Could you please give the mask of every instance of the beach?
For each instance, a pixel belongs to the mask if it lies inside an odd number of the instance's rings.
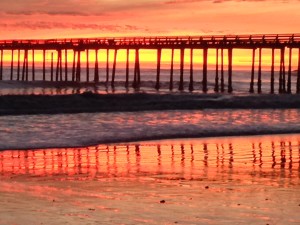
[[[0,152],[0,172],[1,178],[0,193],[3,204],[0,208],[0,224],[271,224],[299,224],[300,220],[299,212],[300,202],[299,147],[300,135],[268,135],[261,136],[182,139],[101,145],[84,148],[47,149],[19,151],[8,150]]]

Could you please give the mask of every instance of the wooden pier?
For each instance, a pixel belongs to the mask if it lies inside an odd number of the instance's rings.
[[[10,75],[6,76],[9,80],[32,81],[36,81],[36,51],[42,52],[42,81],[48,81],[63,82],[68,81],[75,82],[92,82],[97,83],[100,81],[100,77],[104,77],[106,84],[114,88],[116,79],[117,57],[119,50],[126,50],[126,71],[124,78],[126,88],[131,85],[135,88],[140,88],[142,77],[140,63],[140,49],[149,49],[157,51],[157,70],[155,84],[155,89],[159,90],[161,87],[161,71],[162,51],[166,49],[171,50],[169,89],[177,88],[181,91],[184,90],[184,82],[189,82],[188,88],[190,92],[195,90],[195,76],[201,77],[201,88],[204,93],[209,92],[208,77],[208,51],[215,51],[215,77],[213,90],[216,92],[226,92],[230,93],[234,91],[233,60],[233,49],[248,49],[252,50],[252,60],[251,75],[249,81],[249,93],[262,93],[262,49],[271,49],[270,93],[275,93],[277,89],[279,93],[292,93],[292,87],[294,87],[295,93],[300,93],[300,34],[282,34],[280,35],[237,35],[215,36],[181,37],[154,37],[108,38],[70,39],[26,40],[0,40],[0,80],[5,80],[4,75],[4,58],[10,58]],[[179,50],[180,54],[179,68],[180,72],[179,84],[176,88],[174,84],[174,50]],[[194,58],[194,50],[199,50],[203,52],[202,69],[202,74],[196,74],[194,71],[194,64],[197,63]],[[292,67],[293,49],[298,49],[298,54],[297,77],[296,82],[292,83]],[[105,68],[106,74],[99,74],[99,50],[106,50],[106,63]],[[189,80],[184,80],[185,50],[190,50],[190,57]],[[280,59],[278,86],[275,88],[275,58],[278,51]],[[134,52],[135,58],[133,79],[130,81],[129,55]],[[82,66],[82,53],[86,53],[86,77],[85,81],[81,80]],[[70,75],[68,68],[68,54],[73,53],[72,70]],[[90,72],[91,68],[90,54],[93,50],[95,57],[93,74]],[[50,71],[46,66],[46,54],[50,52],[51,56]],[[111,71],[109,61],[110,53],[113,53],[113,65]],[[258,66],[257,75],[257,80],[255,82],[256,66]],[[286,51],[288,54],[288,66],[285,65],[287,56]],[[227,77],[223,74],[226,70]],[[258,65],[256,63],[258,57]]]

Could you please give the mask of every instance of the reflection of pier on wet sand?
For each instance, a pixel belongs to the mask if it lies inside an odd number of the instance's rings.
[[[112,145],[102,145],[86,148],[79,148],[15,151],[8,150],[0,152],[0,194],[2,203],[0,207],[0,224],[135,224],[243,224],[298,224],[300,220],[299,213],[299,187],[300,135],[287,135],[285,136],[271,136],[193,139],[187,140],[172,140]]]
[[[110,177],[137,176],[147,174],[151,176],[159,175],[171,179],[185,179],[208,178],[220,175],[219,172],[226,173],[229,177],[234,170],[241,171],[257,170],[255,168],[277,174],[283,170],[292,175],[299,178],[300,144],[300,140],[298,137],[288,141],[282,140],[273,140],[272,136],[256,142],[257,138],[253,141],[241,138],[231,138],[216,144],[214,139],[202,140],[193,139],[184,141],[164,141],[157,144],[153,142],[137,144],[100,145],[95,147],[81,148],[48,149],[38,150],[9,150],[0,152],[0,174],[10,176],[26,174],[40,176],[67,175],[66,179],[84,179]]]
[[[300,93],[300,35],[288,34],[280,35],[237,35],[215,36],[180,37],[107,38],[87,39],[62,39],[40,40],[0,40],[0,80],[11,80],[36,81],[36,67],[35,56],[38,51],[42,58],[42,81],[48,81],[65,82],[69,81],[76,82],[104,82],[114,88],[115,84],[118,51],[122,50],[126,51],[126,71],[124,75],[125,87],[132,86],[139,89],[142,79],[140,61],[140,50],[145,49],[155,50],[157,53],[157,70],[155,84],[155,89],[160,89],[161,83],[161,63],[163,50],[170,50],[171,54],[169,85],[171,91],[174,87],[174,51],[180,55],[180,79],[177,87],[180,91],[184,90],[184,83],[188,81],[188,87],[189,91],[193,91],[196,78],[194,71],[195,62],[194,57],[194,52],[200,50],[202,53],[202,75],[201,79],[202,91],[206,93],[208,90],[208,51],[214,51],[215,55],[215,67],[214,92],[225,92],[225,88],[230,93],[234,90],[233,61],[233,50],[238,49],[248,49],[252,50],[251,56],[252,60],[251,76],[249,76],[249,90],[251,93],[255,92],[255,82],[258,94],[262,92],[262,51],[265,49],[271,49],[270,92],[275,93],[275,73],[276,69],[275,60],[277,53],[280,59],[278,71],[278,93],[291,93],[294,86],[297,93]],[[293,49],[298,50],[297,78],[293,84],[292,77],[292,66]],[[184,80],[184,65],[186,61],[185,51],[189,49],[190,57],[189,76],[187,81]],[[99,53],[102,49],[106,58],[106,62],[104,66],[105,74],[99,74]],[[10,74],[3,74],[3,58],[11,58]],[[86,64],[86,76],[83,81],[81,74],[83,53],[85,54]],[[130,54],[134,54],[134,72],[133,77],[130,81]],[[71,74],[69,74],[68,63],[68,55],[72,52],[72,61]],[[51,61],[49,66],[46,62],[46,55],[51,53]],[[258,51],[257,81],[255,81],[256,63],[257,52]],[[110,53],[113,53],[113,63],[111,71],[110,70]],[[94,62],[90,60],[90,54],[92,51],[95,56]],[[93,63],[94,71],[91,73],[91,62]],[[285,51],[288,51],[288,59],[286,57]],[[225,78],[225,69],[228,76]],[[285,64],[288,61],[287,69]],[[31,74],[28,73],[31,68]]]

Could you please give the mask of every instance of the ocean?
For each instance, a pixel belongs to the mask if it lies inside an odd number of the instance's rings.
[[[225,136],[255,134],[291,133],[300,131],[299,122],[300,109],[276,109],[278,102],[274,102],[274,109],[211,109],[195,110],[170,110],[131,112],[116,112],[51,115],[36,115],[0,116],[0,130],[2,134],[0,138],[0,149],[11,149],[84,146],[105,143],[160,139],[169,138],[176,138]],[[146,69],[141,71],[141,86],[138,91],[132,88],[124,89],[124,70],[118,69],[116,75],[116,84],[114,89],[109,85],[104,85],[105,71],[100,71],[100,84],[84,82],[86,77],[86,69],[82,67],[81,84],[76,84],[68,82],[42,82],[42,68],[36,68],[36,81],[23,82],[17,81],[9,81],[10,67],[4,67],[4,79],[0,83],[0,95],[66,95],[89,92],[102,94],[111,93],[125,94],[132,93],[153,93],[158,94],[173,93],[176,97],[175,101],[182,99],[186,94],[193,95],[201,95],[201,71],[194,70],[195,91],[189,93],[188,89],[189,71],[185,71],[185,91],[178,91],[179,70],[174,70],[174,87],[172,91],[168,90],[169,84],[169,69],[161,69],[161,90],[155,90],[156,69]],[[250,71],[233,71],[233,94],[224,93],[224,100],[233,96],[256,96],[249,93]],[[270,71],[262,71],[262,87],[263,93],[270,93]],[[210,70],[208,74],[209,94],[213,93],[214,86],[215,72]],[[278,72],[276,72],[275,88],[278,84]],[[220,104],[223,100],[219,97],[215,104]],[[292,84],[296,83],[296,77],[292,76]],[[295,93],[295,84],[291,90]],[[225,72],[225,85],[227,77]],[[93,68],[89,68],[92,74]]]
[[[126,72],[124,68],[117,68],[115,78],[115,88],[111,87],[110,82],[106,84],[106,72],[103,68],[99,69],[99,83],[94,84],[94,68],[89,68],[90,82],[86,84],[87,78],[87,71],[85,67],[81,68],[81,82],[80,84],[72,82],[51,82],[50,70],[47,67],[46,74],[46,82],[42,82],[43,73],[42,68],[37,66],[35,69],[35,81],[32,81],[32,72],[29,68],[29,82],[25,82],[15,81],[17,76],[17,70],[14,68],[13,75],[13,81],[10,81],[10,67],[4,67],[3,74],[3,80],[0,84],[0,95],[15,94],[48,94],[52,95],[57,94],[69,94],[89,92],[102,94],[109,93],[133,93],[138,91],[132,88],[134,70],[130,68],[129,83],[129,89],[125,89],[125,74]],[[251,75],[251,70],[245,70],[235,69],[233,72],[232,84],[233,82],[233,94],[249,94]],[[141,68],[141,85],[138,92],[157,93],[155,89],[156,81],[156,69]],[[170,93],[169,87],[170,85],[170,69],[164,67],[161,69],[160,84],[160,88],[159,93]],[[193,93],[202,93],[202,70],[198,68],[194,68],[194,89]],[[270,84],[270,71],[266,69],[262,71],[262,93],[270,93],[271,89]],[[208,70],[207,84],[208,86],[208,93],[214,93],[215,78],[216,70]],[[183,93],[178,91],[180,78],[180,69],[174,68],[173,87],[172,93]],[[189,92],[190,69],[184,69],[184,88],[183,92]],[[292,87],[292,92],[296,93],[296,84],[297,76],[293,71],[291,79]],[[279,85],[279,71],[275,71],[275,93],[278,93]],[[225,94],[227,91],[228,73],[225,67],[224,72]],[[254,89],[257,94],[257,71],[255,71]],[[71,68],[68,68],[68,81],[71,81],[72,72]],[[62,72],[62,80],[65,81],[65,71]],[[221,83],[221,73],[219,70],[219,86]],[[111,81],[111,70],[110,68],[109,81]],[[54,81],[56,77],[56,70],[54,70]],[[22,75],[22,70],[20,74]]]
[[[300,189],[300,109],[279,107],[280,103],[275,94],[271,100],[275,106],[267,109],[235,108],[222,107],[217,109],[205,108],[189,110],[176,109],[136,111],[109,111],[105,112],[21,115],[0,115],[0,196],[6,207],[0,206],[0,224],[183,224],[299,224]],[[177,99],[171,101],[184,100],[187,94],[201,96],[201,71],[195,71],[195,92],[188,92],[189,71],[185,71],[185,91],[178,91],[179,70],[175,70],[174,89],[169,91],[169,70],[163,68],[161,79],[161,90],[155,90],[155,69],[142,70],[142,84],[139,90],[124,88],[124,70],[117,70],[115,90],[104,84],[105,72],[101,71],[101,80],[100,84],[88,83],[77,84],[66,82],[41,82],[41,69],[36,70],[37,81],[31,82],[8,81],[8,67],[5,74],[6,80],[0,81],[0,95],[68,95],[78,93],[120,94],[137,93],[174,94]],[[248,96],[254,105],[257,94],[249,94],[250,71],[233,71],[233,94],[224,93],[214,104],[219,103],[234,96]],[[262,89],[265,94],[270,92],[270,73],[263,70]],[[214,86],[214,71],[209,71],[208,78],[209,89],[208,96],[212,95]],[[278,71],[275,84],[278,88]],[[291,92],[295,93],[295,84]],[[83,82],[85,74],[81,73]],[[292,76],[293,85],[296,78]]]

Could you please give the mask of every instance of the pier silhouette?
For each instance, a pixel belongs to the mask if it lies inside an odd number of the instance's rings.
[[[180,77],[178,85],[178,90],[184,90],[184,82],[188,82],[188,88],[190,92],[194,90],[195,76],[201,77],[201,88],[204,93],[209,92],[208,79],[208,51],[215,51],[215,67],[214,92],[234,92],[233,69],[233,49],[248,49],[252,50],[252,59],[251,74],[249,82],[249,93],[262,93],[262,49],[271,49],[270,93],[274,93],[278,89],[278,93],[292,93],[292,86],[295,86],[295,93],[300,93],[300,34],[279,34],[277,35],[236,35],[214,36],[172,37],[149,37],[103,38],[57,39],[39,40],[0,40],[0,80],[5,80],[3,66],[4,58],[9,58],[11,59],[9,80],[26,81],[36,81],[36,51],[42,52],[42,81],[69,82],[91,82],[98,83],[103,75],[105,79],[105,83],[113,88],[115,84],[118,50],[126,50],[126,71],[124,75],[125,87],[139,88],[142,79],[140,61],[140,50],[148,49],[157,51],[157,70],[155,84],[155,89],[159,90],[161,87],[161,69],[162,51],[166,49],[171,50],[169,89],[174,89],[174,50],[179,50],[180,54]],[[202,74],[194,74],[194,50],[202,50],[203,54],[202,69]],[[293,49],[298,49],[297,79],[292,84],[292,65]],[[105,68],[106,74],[101,75],[99,72],[99,50],[106,50],[106,63]],[[190,65],[189,80],[184,81],[185,50],[190,50]],[[278,87],[275,86],[275,58],[279,51],[280,63],[278,81]],[[130,81],[129,56],[133,52],[135,56],[134,63],[134,70],[133,79]],[[83,81],[81,77],[82,69],[82,65],[81,58],[82,54],[86,54],[86,79]],[[94,68],[93,75],[91,72],[90,63],[90,54],[93,50],[95,57]],[[46,54],[51,52],[50,73],[46,71]],[[68,69],[68,53],[73,52],[72,63],[72,70],[70,75]],[[113,51],[113,61],[112,69],[109,68],[109,53]],[[258,62],[257,81],[255,81],[256,66],[255,62],[258,54]],[[286,53],[288,51],[288,64],[286,67]],[[16,64],[14,57],[17,51],[17,57]],[[227,68],[227,78],[224,73]],[[31,67],[31,74],[29,74],[29,67]],[[225,59],[229,60],[227,61],[225,69]]]

